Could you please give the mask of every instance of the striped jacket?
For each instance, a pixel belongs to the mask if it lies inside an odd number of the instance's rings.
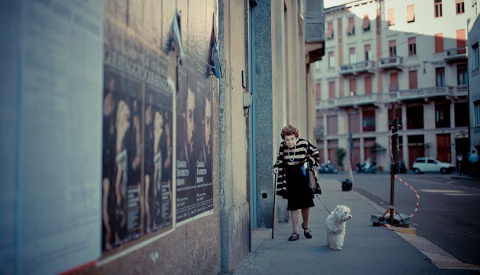
[[[299,138],[293,150],[289,152],[288,147],[284,141],[280,144],[279,153],[276,161],[273,168],[278,168],[278,172],[276,186],[276,194],[282,196],[283,198],[287,198],[287,187],[285,171],[284,166],[291,164],[297,164],[304,163],[308,160],[310,169],[312,169],[319,166],[319,154],[317,148],[308,141],[304,139]]]

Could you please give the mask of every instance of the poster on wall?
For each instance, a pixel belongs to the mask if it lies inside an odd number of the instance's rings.
[[[141,15],[147,2],[137,3],[129,8],[122,6],[122,2],[110,2],[107,6],[112,12],[105,22],[104,57],[103,138],[102,199],[102,251],[110,251],[142,237],[146,237],[155,232],[162,232],[173,227],[172,188],[173,160],[172,150],[173,146],[173,94],[175,90],[175,82],[170,75],[168,57],[157,46],[159,42],[150,31],[156,28],[143,28],[142,22],[155,22],[143,19]],[[153,4],[147,8],[158,7]]]
[[[182,33],[185,56],[182,63],[178,68],[178,86],[176,98],[177,102],[177,133],[176,184],[176,222],[182,222],[213,210],[213,173],[212,168],[213,164],[212,149],[212,103],[214,79],[211,73],[209,64],[211,48],[210,38],[213,21],[213,17],[209,12],[205,12],[201,17],[189,17],[188,23],[189,33]],[[203,2],[194,2],[195,7],[190,7],[190,10],[209,10],[201,5],[208,5]],[[183,19],[181,22],[186,23]]]
[[[175,89],[175,84],[173,79],[168,77],[168,60],[147,49],[145,56],[146,57],[145,76],[145,139],[145,170],[144,181],[146,212],[145,219],[146,217],[145,227],[147,231],[153,231],[157,229],[171,226],[173,222],[173,188],[172,184],[173,166],[173,114],[172,110],[173,98],[173,93]]]
[[[188,81],[181,81],[184,74],[179,72],[179,80],[186,84],[180,85],[177,94],[177,148],[176,171],[176,197],[177,207],[176,216],[178,222],[194,217],[200,214],[213,209],[213,194],[212,171],[213,158],[212,153],[212,109],[211,86],[205,81],[191,73],[188,76]]]
[[[100,255],[100,226],[101,216],[99,182],[101,175],[101,133],[102,67],[104,1],[48,1],[18,0],[14,1],[2,1],[0,31],[3,37],[0,41],[3,57],[1,73],[8,76],[0,85],[2,93],[0,109],[11,112],[6,118],[12,118],[15,123],[8,128],[9,138],[3,139],[4,128],[0,129],[3,142],[15,150],[1,156],[10,163],[9,168],[15,173],[14,177],[2,177],[1,205],[0,266],[1,274],[58,274],[80,266],[93,264]],[[4,102],[15,103],[10,106],[3,106]],[[3,163],[0,170],[4,176]]]

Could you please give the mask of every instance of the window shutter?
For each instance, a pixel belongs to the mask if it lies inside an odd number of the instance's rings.
[[[399,90],[398,79],[398,73],[391,73],[390,76],[390,85],[389,90],[392,91],[397,91]]]
[[[306,0],[305,13],[305,42],[322,42],[325,40],[324,25],[323,1],[313,0]]]
[[[394,10],[393,8],[388,10],[388,25],[390,26],[395,25],[395,15]]]
[[[328,22],[327,27],[327,39],[332,39],[333,37],[333,22]]]
[[[457,47],[460,48],[464,48],[466,45],[465,29],[461,29],[456,31],[457,41]]]
[[[368,14],[364,16],[362,27],[363,30],[367,30],[370,29],[370,20]]]
[[[365,94],[372,94],[372,77],[370,76],[366,76],[365,79]]]
[[[443,52],[444,50],[443,39],[443,35],[442,33],[438,33],[434,35],[435,39],[435,52]]]
[[[415,20],[414,5],[412,4],[413,5],[408,5],[407,8],[407,22],[414,22]]]
[[[417,81],[417,71],[415,70],[411,70],[413,71],[409,71],[409,89],[417,89],[418,86]]]
[[[350,17],[349,19],[348,17],[348,23],[347,34],[353,34],[354,32],[354,17]]]

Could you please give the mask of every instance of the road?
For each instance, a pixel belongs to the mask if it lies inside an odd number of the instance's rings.
[[[429,173],[417,175],[408,173],[397,175],[420,194],[419,209],[411,219],[411,226],[416,228],[417,235],[427,239],[464,263],[480,265],[480,180],[464,179],[456,179],[453,174],[447,175]],[[387,172],[373,174],[353,174],[354,180],[354,190],[381,206],[387,211],[390,203],[391,175]],[[398,213],[410,215],[414,213],[417,202],[415,192],[396,179],[394,185],[394,204]],[[348,177],[348,173],[344,174],[320,174],[320,178],[336,179],[340,181]],[[383,213],[371,213],[383,215]]]

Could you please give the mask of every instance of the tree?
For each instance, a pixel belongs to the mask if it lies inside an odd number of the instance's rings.
[[[343,161],[346,155],[346,150],[342,148],[337,148],[336,153],[337,165],[338,167],[342,167],[343,169]]]

